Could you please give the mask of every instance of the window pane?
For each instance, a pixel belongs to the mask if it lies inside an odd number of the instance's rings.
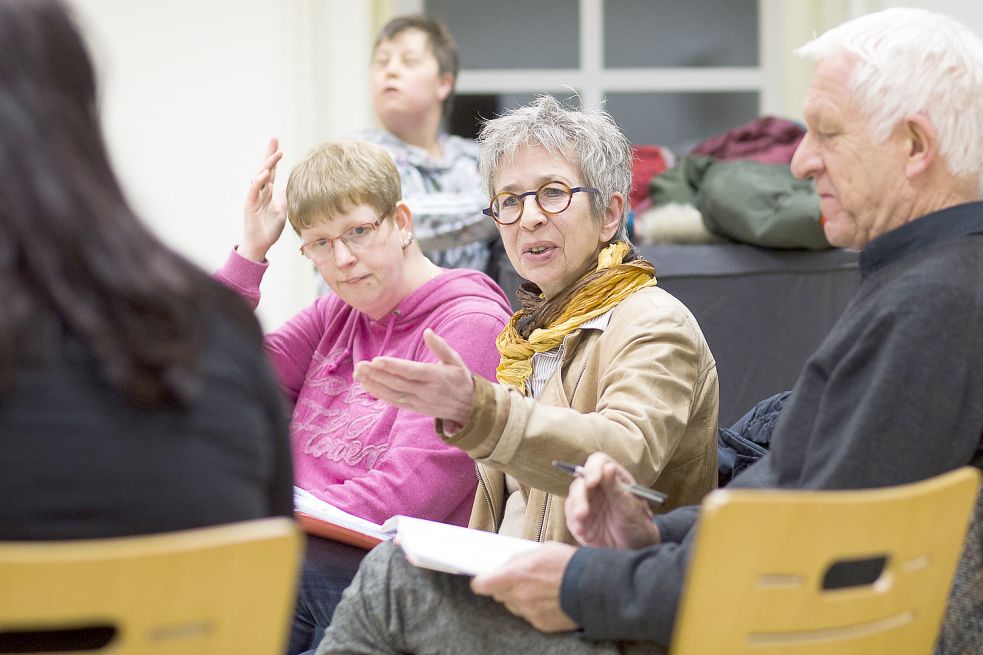
[[[496,0],[490,4],[485,0],[427,0],[424,5],[426,14],[445,23],[457,40],[461,52],[460,64],[463,69],[528,68],[577,68],[579,64],[579,3],[574,0]]]
[[[483,122],[498,115],[506,110],[526,105],[532,102],[539,94],[511,93],[489,94],[456,94],[451,114],[448,121],[448,129],[450,133],[469,138],[476,138]],[[572,108],[580,107],[580,101],[576,91],[568,90],[558,91],[552,93],[561,103]]]
[[[608,95],[605,107],[633,144],[656,144],[668,147],[678,155],[685,155],[697,144],[711,137],[750,121],[758,116],[758,94],[753,92],[689,93],[613,93]]]
[[[634,67],[673,67],[758,66],[758,19],[757,0],[607,0],[604,4],[604,66],[613,68]]]

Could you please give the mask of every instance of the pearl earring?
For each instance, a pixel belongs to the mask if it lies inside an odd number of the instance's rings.
[[[412,243],[414,239],[414,234],[410,233],[407,237],[401,244],[402,249],[407,249]]]

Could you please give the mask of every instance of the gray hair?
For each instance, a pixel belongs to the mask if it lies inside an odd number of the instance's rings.
[[[630,143],[607,112],[597,109],[567,109],[551,95],[541,95],[529,105],[509,110],[484,124],[478,139],[481,148],[479,166],[483,184],[490,198],[495,195],[494,184],[501,164],[514,156],[521,147],[538,146],[551,153],[564,157],[579,169],[584,178],[584,183],[600,190],[600,194],[591,194],[591,212],[599,221],[615,191],[625,198],[618,229],[612,240],[629,242],[627,231],[628,198],[632,180],[632,151]]]
[[[954,175],[979,175],[983,166],[983,41],[966,27],[949,17],[920,9],[894,8],[862,16],[830,30],[795,50],[800,56],[817,61],[838,54],[846,54],[855,61],[849,89],[869,119],[872,141],[882,143],[905,116],[918,113],[926,114],[938,131],[940,154]]]

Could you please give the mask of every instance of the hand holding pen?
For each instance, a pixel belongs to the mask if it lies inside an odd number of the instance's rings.
[[[630,473],[622,466],[604,453],[593,453],[581,467],[558,461],[553,464],[574,476],[564,507],[568,529],[578,542],[586,546],[621,548],[640,548],[659,543],[661,539],[658,529],[652,518],[651,505],[663,503],[666,495],[636,484]]]
[[[668,498],[666,494],[643,486],[635,483],[622,483],[625,490],[632,494],[649,502],[657,506],[661,506]],[[581,476],[584,471],[583,467],[558,460],[553,460],[552,465],[576,477]]]

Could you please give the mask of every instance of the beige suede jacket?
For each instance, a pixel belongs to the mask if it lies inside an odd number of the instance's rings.
[[[540,541],[553,540],[574,543],[564,521],[563,502],[571,479],[550,465],[553,459],[582,464],[590,454],[602,450],[625,466],[640,483],[667,493],[670,500],[662,510],[697,502],[716,485],[716,435],[718,404],[718,384],[715,362],[696,320],[682,303],[658,287],[644,287],[614,308],[605,330],[581,329],[564,338],[562,365],[536,400],[475,376],[474,410],[467,424],[452,435],[441,435],[447,442],[466,450],[478,463],[479,482],[469,525],[496,532],[501,524],[506,498],[505,473],[517,479],[526,502],[522,536]]]

